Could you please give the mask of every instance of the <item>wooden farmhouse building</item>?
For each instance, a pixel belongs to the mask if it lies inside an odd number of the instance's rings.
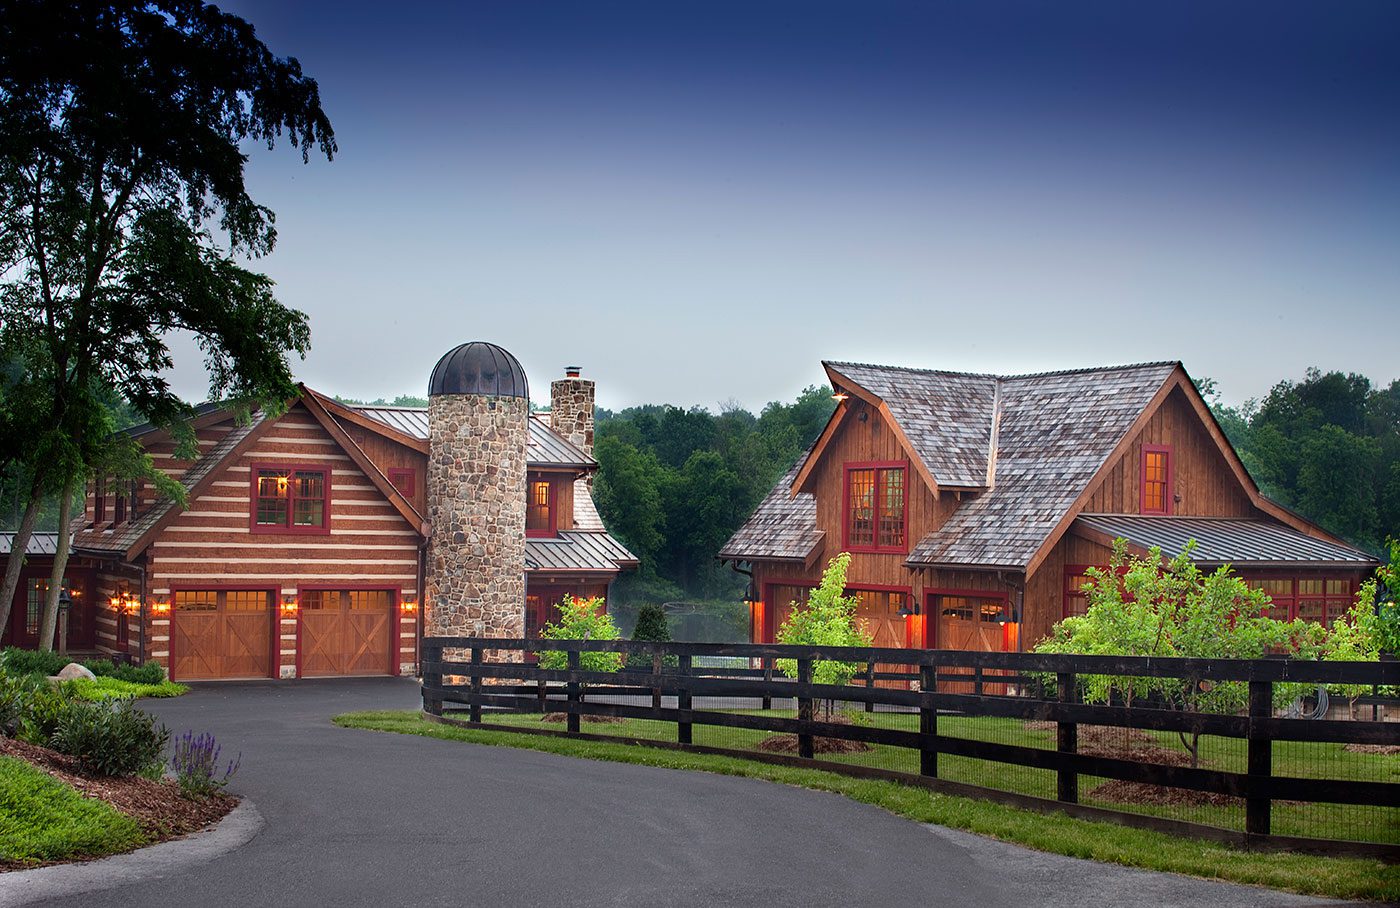
[[[722,549],[720,557],[753,574],[752,639],[771,643],[794,602],[804,602],[829,559],[843,550],[853,555],[847,582],[876,645],[1000,651],[1026,650],[1048,634],[1059,619],[1084,611],[1085,569],[1108,564],[1114,539],[1125,539],[1136,554],[1157,546],[1171,556],[1195,539],[1194,560],[1208,569],[1224,564],[1269,593],[1278,616],[1330,621],[1351,605],[1358,585],[1376,566],[1375,559],[1262,496],[1180,363],[1171,362],[1018,376],[985,375],[830,362],[824,364],[839,404],[822,434]]]
[[[279,416],[256,413],[242,424],[225,408],[204,406],[193,423],[201,452],[195,461],[177,459],[171,435],[147,426],[131,429],[160,468],[186,487],[188,507],[157,497],[150,485],[95,482],[89,491],[85,517],[75,529],[68,581],[74,602],[69,623],[69,647],[163,663],[174,680],[271,678],[412,673],[419,637],[447,604],[447,594],[434,598],[445,561],[460,564],[462,579],[450,607],[478,611],[454,629],[467,633],[481,629],[478,601],[489,595],[497,572],[513,575],[514,594],[504,627],[516,636],[537,634],[563,595],[606,596],[611,581],[637,559],[604,529],[591,497],[594,386],[574,368],[551,386],[552,412],[531,415],[523,372],[510,354],[486,343],[454,349],[455,379],[468,376],[476,391],[490,385],[492,394],[453,394],[493,413],[510,409],[514,423],[475,431],[453,426],[454,455],[433,457],[435,425],[428,409],[345,405],[306,387]],[[33,645],[54,539],[36,537],[5,641]],[[464,491],[467,526],[434,519],[444,497]],[[515,395],[497,400],[498,372],[513,375]],[[490,494],[469,493],[481,476],[500,486]]]

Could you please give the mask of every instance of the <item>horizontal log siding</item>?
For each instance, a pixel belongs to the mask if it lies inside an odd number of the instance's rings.
[[[1114,513],[1135,514],[1140,512],[1140,483],[1143,445],[1167,445],[1171,447],[1171,466],[1174,480],[1173,492],[1182,499],[1174,504],[1173,514],[1199,516],[1253,517],[1259,516],[1225,459],[1181,391],[1177,389],[1172,392],[1134,440],[1130,448],[1109,470],[1083,510],[1089,513]]]
[[[138,595],[141,589],[142,569],[140,565],[109,561],[99,563],[94,575],[93,594],[95,598],[95,619],[96,623],[95,644],[99,652],[111,654],[129,652],[134,660],[139,652],[138,623],[139,619],[121,614],[111,606],[110,600],[124,589]],[[126,647],[118,646],[118,622],[128,622],[128,643]]]
[[[402,600],[418,601],[418,534],[302,405],[295,405],[213,481],[206,494],[200,496],[160,534],[148,550],[150,595],[169,600],[172,590],[215,586],[227,588],[277,588],[279,597],[296,595],[302,586],[382,587],[396,590]],[[330,471],[330,534],[324,535],[251,533],[250,528],[252,464],[278,464],[326,466]],[[278,675],[291,678],[296,672],[297,618],[278,614]],[[416,658],[416,617],[401,615],[390,618],[399,627],[398,660],[401,668],[411,672]]]

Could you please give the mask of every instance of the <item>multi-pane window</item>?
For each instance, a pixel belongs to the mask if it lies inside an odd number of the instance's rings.
[[[1172,510],[1171,475],[1171,454],[1169,448],[1156,446],[1145,446],[1143,450],[1141,499],[1141,511],[1145,514],[1170,514]]]
[[[303,530],[323,529],[327,527],[327,479],[325,471],[299,468],[285,469],[262,467],[256,469],[255,503],[255,527],[263,529],[276,528]]]
[[[1270,597],[1272,604],[1263,613],[1279,620],[1289,620],[1296,618],[1319,623],[1332,623],[1344,616],[1354,603],[1355,588],[1352,580],[1347,578],[1303,577],[1247,578],[1248,585],[1264,592]]]
[[[394,601],[394,592],[386,589],[370,590],[341,590],[303,589],[298,591],[298,603],[300,611],[340,610],[382,612],[390,609]]]
[[[105,496],[106,486],[105,478],[99,476],[94,481],[94,489],[93,522],[99,524],[104,522],[106,518],[106,500]]]
[[[1087,599],[1087,587],[1093,582],[1082,566],[1066,567],[1064,598],[1062,616],[1066,618],[1083,615],[1087,613],[1088,604]]]
[[[904,466],[873,465],[848,468],[846,474],[847,503],[846,518],[846,547],[855,551],[877,551],[882,550],[904,552],[906,548],[907,493]]]
[[[227,591],[205,590],[178,590],[173,593],[173,605],[175,610],[181,612],[216,612],[222,604],[224,612],[253,613],[263,613],[270,609],[271,594],[265,590],[231,590]]]
[[[551,483],[543,480],[532,480],[527,485],[526,531],[527,536],[551,536],[556,534],[556,526],[554,516],[554,491]]]

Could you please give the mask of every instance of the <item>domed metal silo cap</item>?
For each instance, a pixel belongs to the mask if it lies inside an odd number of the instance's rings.
[[[445,394],[477,394],[487,396],[528,398],[528,384],[524,370],[517,359],[502,347],[486,342],[476,341],[463,344],[446,353],[437,363],[432,372],[429,388],[429,396]]]

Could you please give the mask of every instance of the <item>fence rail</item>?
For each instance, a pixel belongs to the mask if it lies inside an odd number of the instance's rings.
[[[1400,745],[1400,722],[1287,719],[1274,715],[1275,683],[1340,684],[1380,687],[1400,685],[1400,663],[1311,662],[1287,659],[1202,660],[805,646],[429,637],[422,640],[423,711],[441,721],[456,721],[446,704],[464,705],[471,725],[696,750],[902,781],[953,793],[1254,846],[1400,858],[1400,786],[1393,770],[1366,779],[1275,773],[1274,745]],[[1238,714],[1190,712],[1160,706],[1082,703],[1080,680],[1089,675],[1180,679],[1184,685],[1247,683],[1249,707]],[[1243,828],[1080,803],[1080,782],[1087,777],[1243,800]],[[1134,752],[1088,753],[1079,746],[1079,730],[1085,726],[1234,739],[1243,743],[1244,765],[1233,769],[1164,763]],[[1379,831],[1364,816],[1353,838],[1277,834],[1270,820],[1279,803],[1294,811],[1313,805],[1350,805],[1383,812]],[[1054,798],[940,777],[940,757],[965,758],[1054,775]],[[1054,724],[1054,748],[960,735],[948,727],[952,719],[1016,720]],[[917,771],[817,758],[816,740],[855,742],[917,754]],[[796,736],[795,756],[742,747],[695,744],[697,727]],[[666,739],[582,732],[582,717],[645,720],[675,727]],[[908,728],[819,718],[818,702],[859,703],[866,711],[908,718]],[[650,657],[650,667],[616,672],[583,670],[581,654],[599,652]],[[813,683],[813,663],[828,659],[864,665],[850,686]],[[509,722],[509,713],[563,713],[564,731]],[[527,653],[565,653],[566,668],[543,668],[526,660]],[[707,656],[748,659],[748,667],[698,667],[694,661]],[[776,659],[795,660],[795,679],[773,670]],[[875,671],[875,664],[906,667],[909,671]]]

